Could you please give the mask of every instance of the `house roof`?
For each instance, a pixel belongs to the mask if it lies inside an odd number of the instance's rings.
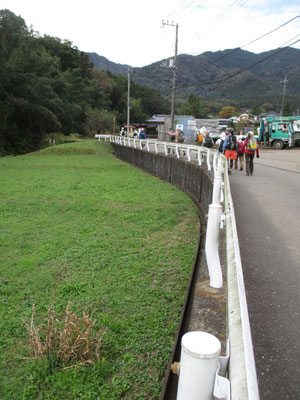
[[[161,124],[165,123],[165,119],[171,116],[167,115],[161,114],[158,114],[153,116],[152,117],[152,118],[145,120],[145,123],[150,124]]]

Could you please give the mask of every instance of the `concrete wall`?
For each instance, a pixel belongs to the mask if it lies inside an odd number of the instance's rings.
[[[193,200],[201,205],[206,214],[208,211],[208,207],[212,200],[213,180],[213,175],[211,171],[208,171],[206,165],[200,166],[194,163],[168,155],[158,154],[142,150],[111,143],[113,147],[115,155],[122,160],[130,163],[140,168],[149,173],[175,185],[186,192]]]

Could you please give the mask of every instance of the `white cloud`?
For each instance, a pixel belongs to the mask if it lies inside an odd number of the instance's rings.
[[[241,46],[275,28],[290,19],[300,14],[298,1],[285,1],[282,9],[283,2],[266,0],[262,1],[254,0],[249,0],[239,9],[230,7],[234,2],[230,0],[167,0],[163,1],[159,0],[146,1],[138,0],[116,0],[100,1],[88,0],[83,2],[78,0],[53,0],[49,1],[31,0],[0,0],[1,9],[6,8],[23,17],[28,25],[33,25],[34,29],[42,34],[47,34],[72,41],[80,50],[85,51],[95,52],[113,61],[134,66],[143,66],[174,55],[175,28],[165,26],[161,28],[162,20],[169,16],[169,21],[179,22],[179,53],[199,54],[205,51],[214,51]],[[282,29],[250,46],[244,49],[255,52],[260,52],[278,47],[299,32],[300,18]],[[299,47],[299,43],[294,47]]]

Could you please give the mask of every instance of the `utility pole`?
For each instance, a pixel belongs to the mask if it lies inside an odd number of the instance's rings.
[[[116,116],[114,116],[113,119],[113,135],[115,135],[115,130]]]
[[[167,26],[171,26],[176,28],[175,45],[175,52],[173,70],[172,90],[171,114],[171,127],[174,132],[175,129],[175,105],[176,85],[176,77],[177,61],[178,41],[178,29],[179,25],[177,23],[176,26],[173,22],[171,23],[162,21],[162,24]]]
[[[286,85],[288,81],[286,76],[285,75],[285,79],[279,82],[284,84],[283,89],[283,96],[282,103],[281,116],[283,116],[284,110],[285,101]]]
[[[130,116],[130,71],[130,66],[128,66],[128,88],[127,105],[127,137],[129,137],[129,132]]]

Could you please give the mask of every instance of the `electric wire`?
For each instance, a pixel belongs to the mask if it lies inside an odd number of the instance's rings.
[[[183,0],[171,13],[170,12],[166,18],[170,18],[170,17],[173,13],[174,15],[177,14],[178,11],[177,10],[183,6],[184,6],[184,3],[187,3],[191,0]]]
[[[229,15],[231,15],[243,6],[248,0],[236,0],[228,7],[219,14],[212,20],[211,20],[209,24],[213,24],[204,34],[200,36],[197,32],[196,36],[198,40],[199,40],[207,35],[213,29],[214,29],[216,24],[220,25]],[[216,21],[215,25],[213,23]]]
[[[201,82],[202,85],[209,85],[224,82],[235,77],[249,69],[270,58],[280,53],[288,48],[289,47],[283,47],[282,49],[282,46],[284,46],[290,41],[300,36],[299,34],[297,35],[281,46],[280,46],[279,50],[278,50],[272,54],[267,56],[248,66],[224,78],[210,82],[205,83]],[[300,42],[300,38],[292,43],[289,44],[289,46],[291,46],[299,42]]]
[[[203,0],[203,1],[196,5],[195,6],[193,9],[186,11],[188,12],[177,19],[181,20],[182,20],[182,19],[187,17],[190,14],[199,8],[205,3],[207,2],[207,0]]]
[[[293,18],[284,23],[276,28],[261,36],[251,41],[246,44],[235,49],[225,54],[214,60],[215,63],[217,61],[232,54],[240,49],[241,49],[261,39],[278,30],[296,19],[300,17],[300,16],[297,16]]]
[[[192,1],[184,6],[182,10],[178,11],[174,16],[174,18],[177,18],[178,20],[178,16],[179,17],[181,13],[185,12],[185,10],[189,8],[193,4],[195,0],[192,0]]]

